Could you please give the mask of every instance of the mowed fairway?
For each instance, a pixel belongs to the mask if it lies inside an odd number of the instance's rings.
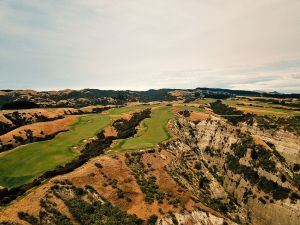
[[[59,165],[62,165],[75,158],[78,154],[72,150],[72,146],[78,145],[83,139],[94,136],[98,132],[107,126],[112,122],[108,115],[100,114],[90,114],[86,115],[80,116],[77,122],[72,125],[69,129],[69,131],[61,133],[51,140],[33,143],[18,147],[16,149],[6,152],[0,154],[0,186],[11,187],[20,185],[30,181],[44,172],[52,169]]]
[[[178,106],[174,107],[177,108],[181,110],[185,110],[199,112],[203,112],[205,111],[204,108],[191,106],[187,105],[181,105],[183,106]]]
[[[115,145],[111,150],[112,152],[141,149],[152,147],[163,141],[167,140],[171,137],[167,130],[167,124],[170,119],[174,118],[174,115],[172,111],[172,107],[168,106],[159,106],[153,108],[151,114],[151,118],[148,118],[143,121],[139,128],[140,129],[134,137],[126,139],[118,140]]]

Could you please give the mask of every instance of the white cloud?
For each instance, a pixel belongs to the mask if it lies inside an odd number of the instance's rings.
[[[0,88],[22,88],[22,82],[26,88],[46,89],[95,87],[100,88],[133,89],[141,89],[167,87],[186,87],[205,86],[274,90],[300,92],[300,88],[294,87],[298,80],[291,75],[300,73],[299,63],[290,66],[290,62],[300,62],[300,2],[296,0],[262,0],[258,1],[246,0],[189,0],[185,1],[175,0],[154,1],[150,0],[76,0],[72,1],[60,0],[47,1],[33,0],[1,0],[0,5],[0,73],[1,79]],[[291,76],[280,85],[274,81],[280,81],[285,76]],[[277,69],[271,66],[277,64]]]

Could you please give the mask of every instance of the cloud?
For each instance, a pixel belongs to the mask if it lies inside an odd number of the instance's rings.
[[[296,0],[285,1],[279,0],[244,1],[230,0],[226,1],[212,0],[166,0],[162,1],[142,0],[123,1],[119,0],[76,0],[72,1],[62,0],[45,1],[35,0],[1,0],[0,5],[0,88],[29,88],[40,89],[83,88],[88,87],[122,89],[142,89],[166,87],[189,88],[201,86],[275,90],[289,92],[300,91],[294,84],[298,82],[297,76],[300,72],[300,2]],[[289,82],[282,81],[283,87],[276,82],[283,79]]]

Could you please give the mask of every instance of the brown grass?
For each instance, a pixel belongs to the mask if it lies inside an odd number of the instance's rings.
[[[205,120],[211,117],[210,116],[208,113],[201,112],[197,112],[193,111],[189,113],[191,114],[190,115],[189,119],[192,121],[200,121]]]
[[[32,130],[34,139],[35,138],[44,138],[48,135],[51,135],[56,134],[59,132],[67,130],[68,127],[76,121],[78,117],[73,115],[74,116],[66,116],[65,118],[52,121],[35,123],[33,124],[23,126],[9,132],[1,136],[0,137],[0,141],[4,144],[2,145],[11,144],[16,147],[17,146],[21,143],[17,143],[13,136],[18,136],[24,138],[22,139],[27,139],[25,130]]]
[[[112,126],[110,126],[104,129],[104,133],[105,137],[111,137],[109,136],[116,137],[117,136],[117,132],[115,128]]]

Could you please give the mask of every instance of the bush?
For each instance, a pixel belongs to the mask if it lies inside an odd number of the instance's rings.
[[[272,153],[264,148],[263,146],[258,145],[257,148],[257,152],[259,164],[263,169],[269,172],[275,172],[275,162],[270,159],[272,155]]]
[[[97,168],[101,168],[99,169],[103,168],[102,164],[100,163],[96,163],[94,164]]]
[[[63,199],[70,212],[79,224],[86,225],[94,225],[96,220],[102,223],[100,224],[112,224],[135,225],[142,225],[144,221],[140,219],[133,215],[128,214],[124,211],[123,211],[107,202],[100,204],[96,202],[92,205],[85,201],[77,197],[72,199],[68,200]]]
[[[190,112],[188,110],[184,110],[182,114],[183,114],[184,117],[189,117],[190,116]]]
[[[85,191],[81,188],[77,187],[77,189],[76,187],[74,191],[77,196],[81,196],[85,194]]]
[[[18,217],[22,220],[23,220],[27,222],[30,224],[34,225],[38,225],[39,223],[38,219],[37,218],[33,216],[28,214],[29,213],[22,212],[18,212]]]
[[[117,197],[120,198],[124,198],[124,192],[122,190],[118,189],[117,192]]]
[[[155,225],[158,219],[157,215],[154,214],[150,216],[147,223],[149,225]]]
[[[272,194],[274,199],[276,200],[280,200],[288,198],[289,194],[291,191],[290,189],[279,186],[278,186],[274,192]]]
[[[266,204],[267,203],[264,198],[260,197],[259,198],[258,200],[264,204]]]
[[[200,170],[201,168],[201,163],[197,162],[198,163],[195,163],[194,167],[195,169]]]
[[[294,164],[293,169],[294,172],[296,172],[300,171],[300,164]]]
[[[236,109],[225,104],[223,104],[221,100],[217,100],[217,101],[210,104],[211,108],[213,111],[213,112],[222,116],[226,119],[231,123],[235,125],[240,122],[245,122],[250,125],[254,124],[253,123],[253,115],[248,113],[247,115],[243,114],[243,112]],[[229,115],[233,115],[234,116],[231,116]]]
[[[294,180],[298,188],[299,190],[300,188],[300,174],[294,174]]]

